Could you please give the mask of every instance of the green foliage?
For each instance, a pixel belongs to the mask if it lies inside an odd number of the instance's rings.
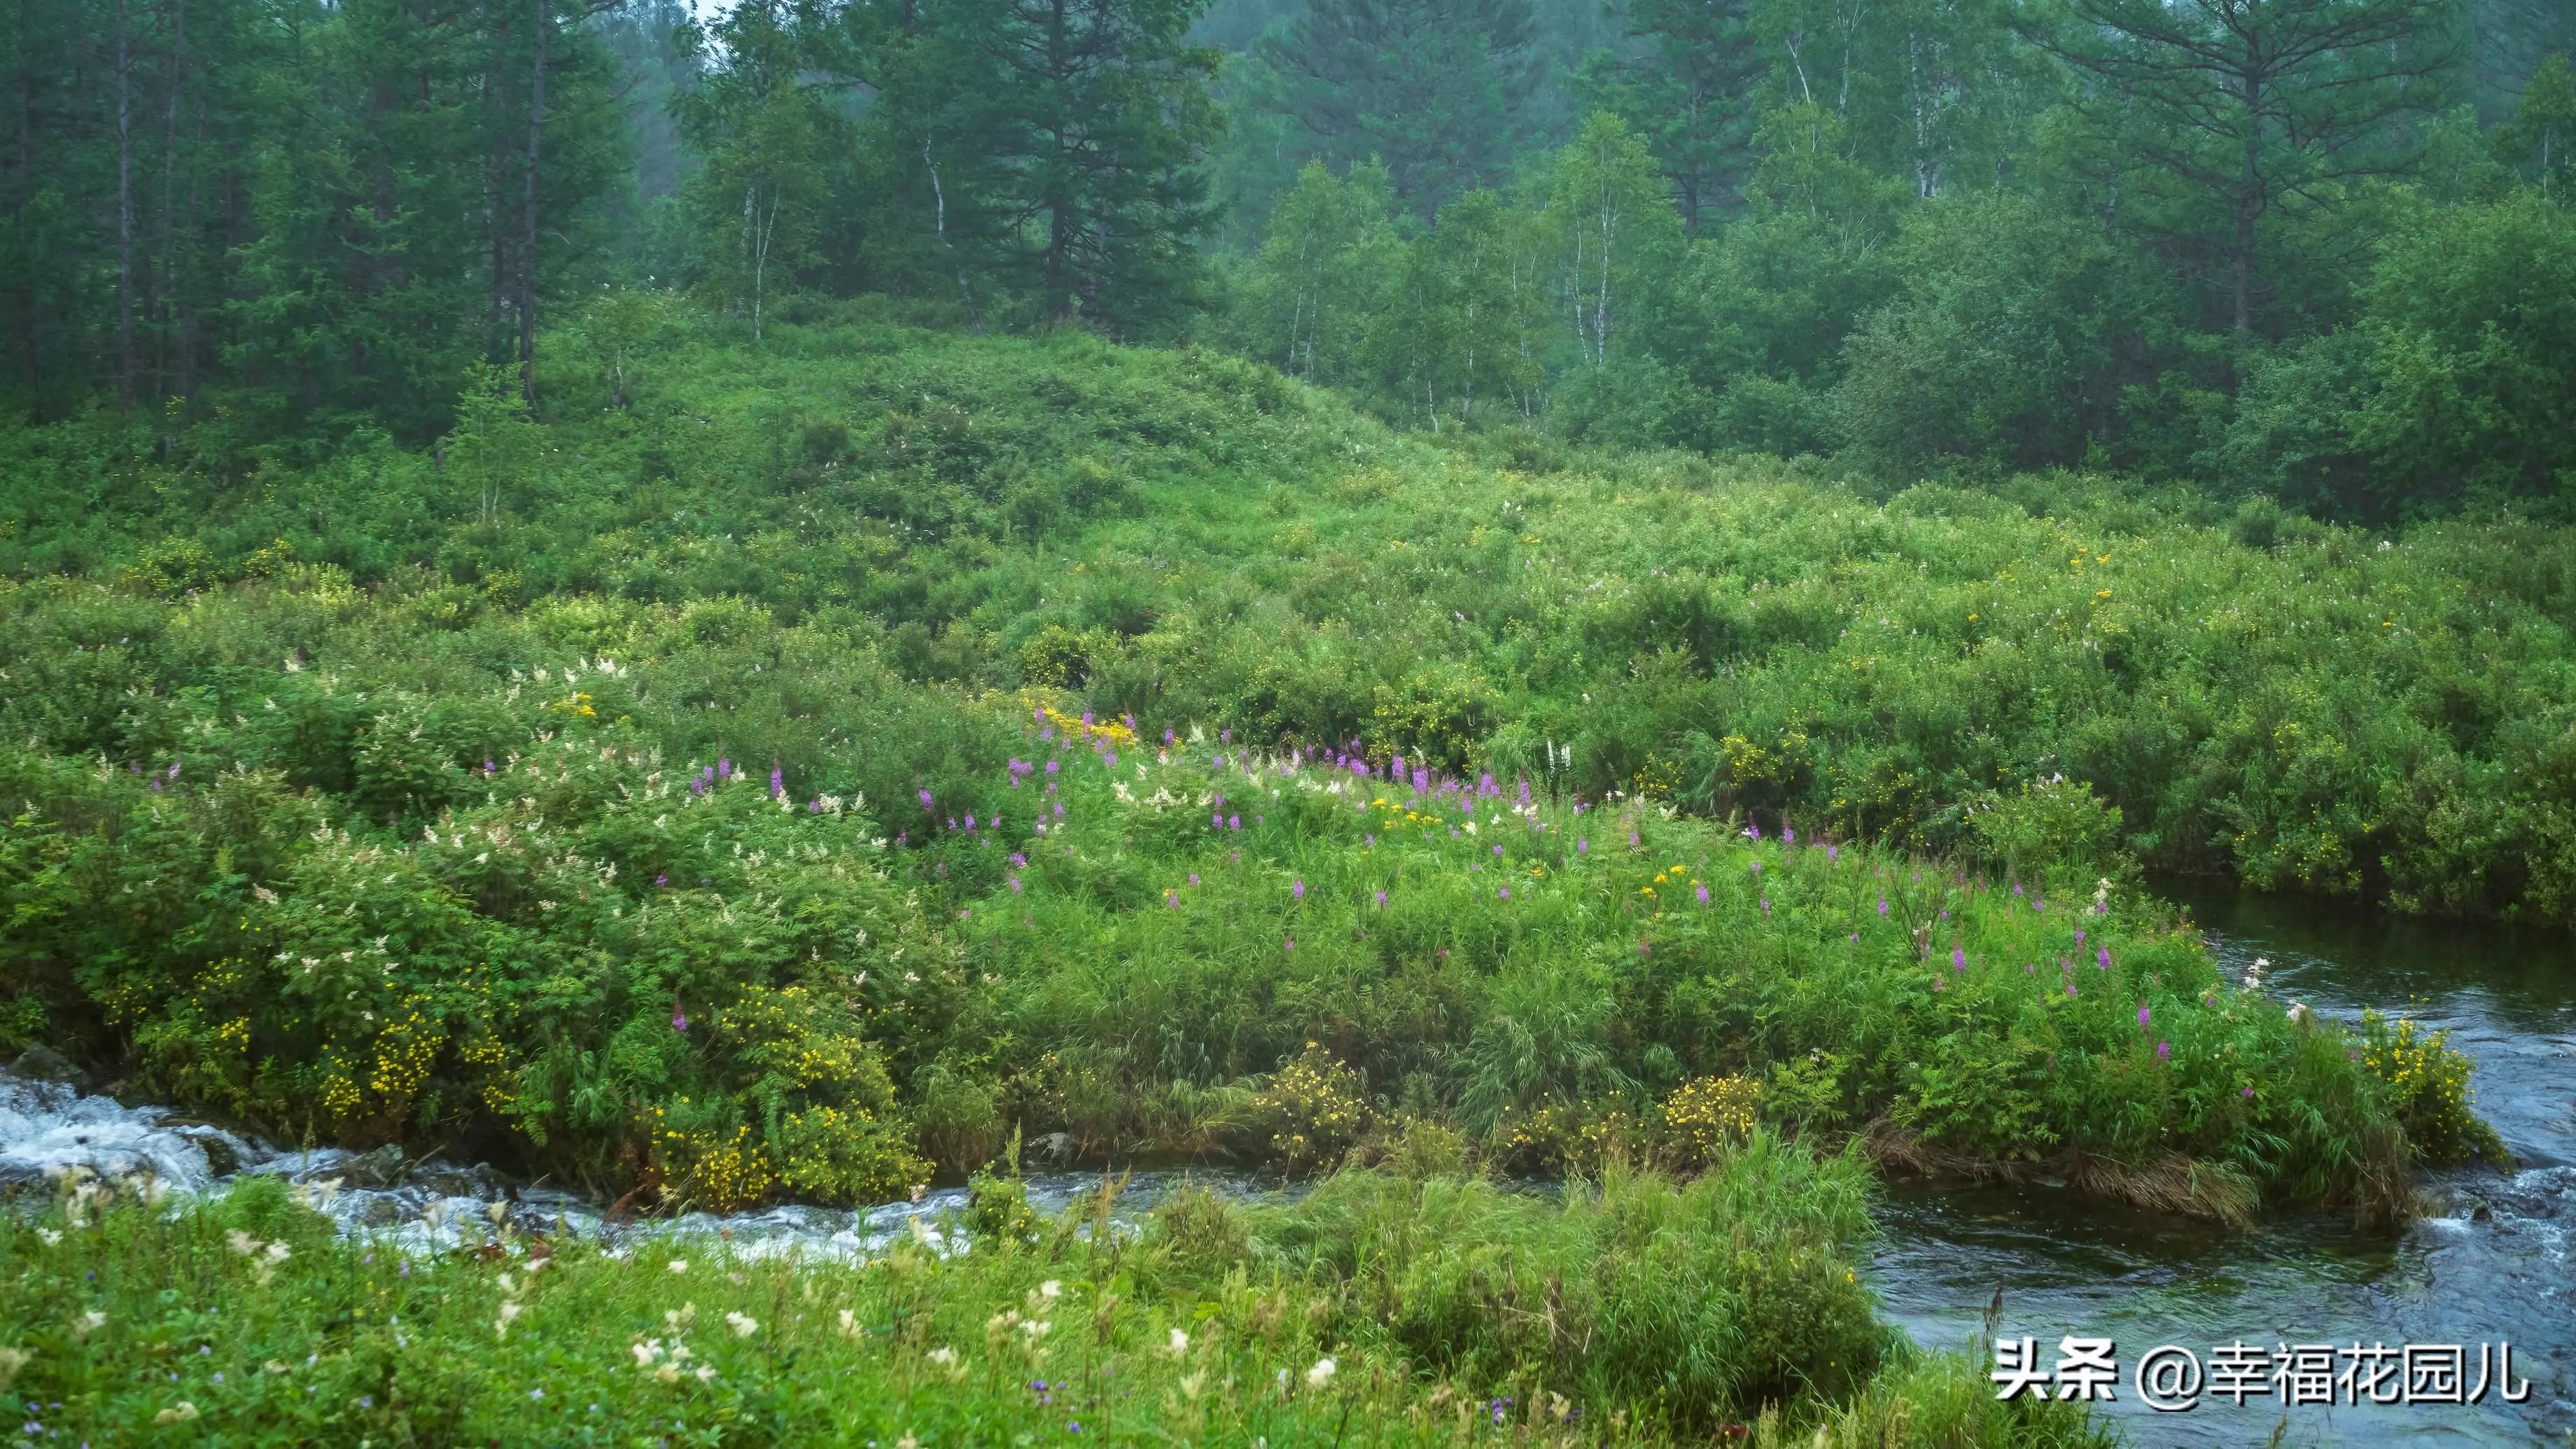
[[[1996,794],[1979,806],[1971,806],[1970,827],[1982,857],[2010,877],[2074,890],[2094,870],[2116,868],[2122,825],[2120,812],[2102,801],[2085,784],[2054,779],[2029,782],[2010,794]]]
[[[615,1256],[590,1243],[465,1222],[474,1251],[406,1258],[387,1241],[340,1237],[275,1178],[248,1180],[224,1198],[144,1205],[101,1183],[0,1219],[0,1407],[28,1423],[100,1443],[188,1433],[340,1441],[540,1441],[650,1437],[684,1421],[692,1433],[838,1445],[1070,1435],[1121,1445],[1189,1439],[1452,1444],[1472,1417],[1563,1440],[1617,1419],[1622,1443],[1701,1443],[1729,1406],[1763,1410],[1759,1446],[1883,1443],[1844,1430],[1852,1418],[1900,1419],[1919,1442],[2097,1446],[2106,1431],[2075,1408],[1942,1392],[1983,1372],[1963,1359],[1892,1352],[1852,1274],[1865,1174],[1851,1158],[1818,1163],[1760,1140],[1690,1187],[1625,1177],[1559,1205],[1452,1179],[1411,1183],[1347,1174],[1299,1209],[1244,1208],[1188,1191],[1163,1199],[1144,1234],[1098,1231],[1115,1202],[1087,1201],[1062,1218],[1011,1213],[1034,1251],[977,1249],[939,1258],[904,1242],[854,1262],[744,1255],[705,1236],[642,1241]],[[1886,1355],[1889,1369],[1865,1381],[1857,1367]]]
[[[1604,1404],[1690,1433],[1753,1417],[1765,1403],[1842,1397],[1890,1351],[1851,1263],[1866,1234],[1866,1168],[1856,1154],[1818,1160],[1765,1134],[1720,1155],[1707,1172],[1686,1185],[1614,1170],[1594,1192],[1575,1188],[1561,1206],[1515,1197],[1487,1183],[1348,1174],[1330,1181],[1278,1223],[1272,1239],[1291,1263],[1350,1281],[1346,1320],[1380,1321],[1391,1346],[1483,1396],[1524,1398],[1553,1391],[1599,1415]]]
[[[2470,1060],[2448,1043],[2449,1031],[2427,1031],[2419,1022],[2401,1017],[2393,1021],[2378,1011],[2366,1011],[2362,1021],[2362,1059],[2388,1092],[2392,1107],[2418,1153],[2435,1162],[2457,1161],[2474,1153],[2499,1166],[2510,1168],[2513,1160],[2492,1128],[2471,1112]]]

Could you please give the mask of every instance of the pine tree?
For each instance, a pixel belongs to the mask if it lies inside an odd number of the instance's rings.
[[[1457,195],[1506,180],[1514,157],[1528,139],[1524,110],[1543,73],[1531,0],[1315,0],[1284,34],[1264,43],[1262,56],[1285,80],[1278,103],[1298,121],[1315,155],[1338,169],[1375,157],[1384,163],[1398,199],[1425,220]]]
[[[2051,21],[2031,33],[2086,80],[2077,104],[2117,146],[2206,200],[2220,230],[2232,324],[2240,336],[2252,331],[2261,290],[2260,245],[2266,218],[2278,208],[2323,206],[2352,181],[2402,172],[2414,161],[2420,128],[2409,124],[2436,110],[2450,92],[2463,56],[2455,5],[2409,0],[2064,0]]]
[[[1614,114],[1645,137],[1690,233],[1699,233],[1704,213],[1736,210],[1735,192],[1750,171],[1756,84],[1768,67],[1751,24],[1752,0],[1634,0],[1627,9],[1627,36],[1643,45],[1637,55],[1597,54],[1587,62],[1578,89],[1589,108]]]

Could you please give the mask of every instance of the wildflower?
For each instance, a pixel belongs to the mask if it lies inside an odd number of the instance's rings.
[[[738,1312],[727,1312],[726,1321],[738,1337],[750,1337],[758,1331],[759,1325],[756,1319]]]
[[[1877,913],[1883,917],[1887,916],[1889,912],[1889,905],[1885,898],[1880,898],[1877,903]]]
[[[193,1402],[182,1400],[173,1407],[160,1411],[155,1418],[156,1424],[166,1426],[192,1421],[199,1416],[199,1411]]]
[[[1179,909],[1178,891],[1167,891],[1166,895],[1168,908],[1175,910]],[[1014,889],[1017,890],[1017,882],[1015,877],[1014,882]]]
[[[1765,895],[1759,902],[1759,908],[1762,914],[1766,915],[1770,913],[1771,907],[1771,903]]]
[[[1293,937],[1285,939],[1283,949],[1289,952],[1293,952],[1295,945]]]
[[[2160,1062],[2170,1060],[2170,1050],[2169,1043],[2165,1040],[2160,1039],[2157,1044],[2156,1055]]]
[[[1588,854],[1588,838],[1579,836],[1576,849],[1579,857]]]
[[[675,992],[675,1003],[671,1023],[676,1033],[685,1034],[689,1031],[689,1022]],[[674,1271],[680,1271],[680,1265],[675,1264]]]
[[[2249,1099],[2253,1098],[2255,1094],[2253,1088],[2249,1086],[2241,1089],[2240,1094],[2242,1098]]]
[[[1327,1386],[1337,1370],[1336,1360],[1329,1355],[1321,1358],[1306,1371],[1305,1379],[1310,1388],[1319,1390]]]
[[[1963,947],[1954,947],[1952,955],[1952,964],[1954,971],[1964,971],[1966,963],[1965,953]]]
[[[957,1355],[953,1347],[941,1346],[932,1350],[927,1356],[929,1362],[945,1367],[954,1365],[957,1361]]]
[[[1169,1330],[1167,1351],[1173,1358],[1178,1358],[1186,1354],[1190,1342],[1189,1335],[1182,1329],[1175,1327]]]
[[[1704,883],[1696,886],[1696,897],[1698,905],[1707,906],[1710,902],[1710,894]]]
[[[1829,842],[1826,848],[1829,864],[1838,863],[1838,846]]]
[[[684,1274],[688,1271],[689,1265],[688,1260],[684,1258],[675,1258],[668,1261],[668,1270],[675,1275]]]
[[[1293,882],[1291,891],[1292,899],[1301,901],[1305,894],[1305,888],[1301,879]]]
[[[1761,862],[1757,859],[1750,862],[1750,870],[1753,875],[1758,876],[1761,872]]]
[[[1375,892],[1375,904],[1382,909],[1387,903],[1387,892],[1382,889]]]
[[[2142,1030],[2148,1027],[2150,1022],[2150,1008],[2142,1004],[2137,1013],[2137,1022]]]
[[[2308,1009],[2303,1003],[2293,1002],[2287,1009],[2286,1013],[2288,1020],[2295,1024],[2305,1024],[2310,1020],[2311,1014]]]
[[[1510,892],[1507,886],[1498,890],[1498,899],[1505,901],[1510,900]]]
[[[1641,939],[1638,945],[1638,952],[1641,958],[1649,957],[1650,953],[1650,944],[1646,941]]]

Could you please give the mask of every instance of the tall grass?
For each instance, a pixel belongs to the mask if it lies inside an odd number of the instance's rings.
[[[907,1236],[857,1263],[745,1255],[710,1237],[640,1242],[613,1256],[590,1242],[474,1223],[458,1251],[407,1259],[382,1240],[340,1237],[271,1178],[208,1202],[101,1198],[98,1185],[0,1217],[0,1402],[29,1435],[106,1444],[173,1433],[257,1442],[766,1443],[939,1446],[996,1443],[1681,1443],[1761,1425],[1767,1443],[1896,1420],[1893,1444],[2098,1444],[2104,1435],[2073,1406],[2006,1404],[1951,1390],[1971,1369],[1894,1348],[1851,1275],[1863,1172],[1760,1141],[1686,1189],[1649,1177],[1616,1177],[1559,1205],[1464,1181],[1344,1175],[1298,1209],[1248,1209],[1185,1193],[1134,1232],[1110,1195],[972,1239],[969,1252],[946,1257]]]

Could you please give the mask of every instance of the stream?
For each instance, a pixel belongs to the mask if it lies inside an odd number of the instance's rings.
[[[2393,1239],[2329,1214],[2272,1219],[2251,1232],[2106,1205],[2042,1187],[1949,1189],[1897,1184],[1882,1199],[1869,1273],[1887,1317],[1921,1345],[1992,1355],[1979,1339],[1989,1303],[2002,1291],[2001,1336],[2035,1339],[2046,1369],[2062,1335],[2113,1338],[2121,1377],[2107,1409],[2137,1445],[2243,1446],[2271,1440],[2297,1445],[2397,1440],[2459,1444],[2576,1444],[2576,1033],[2576,943],[2561,935],[2392,919],[2344,907],[2164,883],[2168,894],[2191,906],[2233,976],[2261,955],[2272,994],[2342,1018],[2375,1004],[2447,1029],[2475,1064],[2476,1105],[2522,1162],[2511,1176],[2478,1166],[2425,1174],[2417,1184],[2439,1208]],[[965,1202],[962,1188],[859,1211],[796,1207],[626,1225],[606,1223],[598,1203],[539,1185],[515,1185],[491,1168],[273,1148],[174,1114],[0,1073],[0,1188],[76,1165],[116,1177],[146,1171],[172,1187],[201,1191],[247,1173],[343,1184],[321,1206],[349,1230],[381,1233],[418,1252],[479,1239],[497,1213],[526,1230],[581,1232],[621,1249],[648,1236],[720,1237],[744,1255],[866,1256],[907,1235],[935,1252],[960,1250],[943,1225]],[[2131,1375],[2142,1352],[2177,1344],[2207,1363],[2213,1347],[2241,1342],[2268,1351],[2283,1345],[2462,1344],[2474,1387],[2481,1344],[2511,1343],[2512,1388],[2529,1381],[2527,1400],[2508,1404],[2498,1383],[2475,1405],[2284,1405],[2276,1392],[2237,1403],[2205,1393],[2189,1412],[2155,1412],[2140,1402]],[[1097,1173],[1031,1176],[1032,1204],[1058,1212],[1100,1183]],[[1238,1198],[1283,1199],[1278,1179],[1201,1171],[1189,1177]],[[1184,1174],[1137,1173],[1120,1204],[1129,1219]]]
[[[2265,956],[2267,989],[2277,998],[2303,1000],[2323,1016],[2353,1018],[2372,1005],[2441,1026],[2474,1062],[2475,1105],[2522,1163],[2511,1177],[2483,1167],[2422,1173],[2417,1187],[2444,1206],[2393,1240],[2333,1215],[2275,1218],[2251,1232],[2106,1205],[2043,1189],[1892,1189],[1883,1202],[1872,1276],[1888,1316],[1924,1345],[1973,1350],[1995,1290],[2004,1294],[2000,1336],[2035,1338],[2048,1368],[2064,1334],[2115,1338],[2123,1376],[2110,1411],[2139,1445],[2261,1445],[2287,1417],[2282,1443],[2565,1444],[2576,1431],[2576,1054],[2576,943],[2553,933],[2388,918],[2345,906],[2201,889],[2161,882],[2211,934],[2230,976]],[[2481,1405],[2284,1406],[2278,1393],[2237,1403],[2204,1395],[2193,1410],[2160,1414],[2141,1405],[2130,1378],[2141,1352],[2174,1343],[2208,1361],[2211,1347],[2241,1342],[2271,1351],[2284,1344],[2463,1344],[2469,1387],[2476,1385],[2479,1343],[2511,1342],[2513,1375],[2531,1383],[2527,1402],[2507,1405],[2493,1386]]]

